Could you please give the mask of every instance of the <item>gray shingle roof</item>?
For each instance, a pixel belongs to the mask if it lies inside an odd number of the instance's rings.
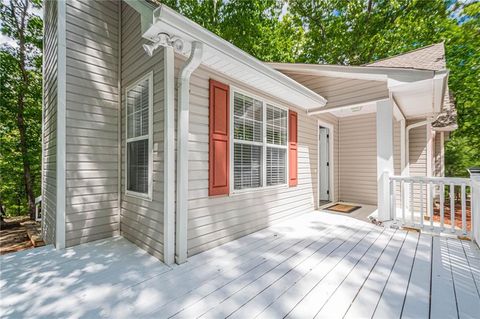
[[[364,66],[379,67],[402,68],[423,69],[437,71],[446,69],[445,47],[443,42],[441,42],[391,57],[367,64]],[[454,99],[447,86],[444,98],[444,103],[442,113],[440,113],[432,124],[433,128],[442,128],[447,127],[456,128],[457,124],[457,116]]]
[[[443,42],[431,45],[388,58],[382,59],[372,63],[366,64],[366,66],[385,67],[412,68],[416,69],[439,70],[446,69],[445,48]]]

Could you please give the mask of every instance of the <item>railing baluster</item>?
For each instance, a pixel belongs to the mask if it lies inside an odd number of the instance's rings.
[[[390,187],[391,205],[391,209],[392,217],[396,224],[397,221],[396,210],[396,198],[395,194],[396,190],[396,182],[395,180],[391,180],[390,183]]]
[[[455,187],[453,183],[450,183],[450,208],[451,226],[451,232],[454,233],[455,231],[455,205],[454,201],[455,191]]]
[[[400,193],[401,201],[402,221],[404,225],[405,223],[405,204],[404,200],[405,192],[405,182],[403,181],[401,181],[400,186]]]
[[[430,183],[429,181],[428,188],[428,192],[429,200],[427,200],[428,207],[428,211],[430,223],[430,227],[433,231],[434,228],[433,223],[433,194],[434,186],[431,181]]]
[[[432,231],[438,231],[443,232],[448,231],[448,217],[446,217],[446,209],[450,209],[450,232],[456,234],[462,234],[466,236],[473,231],[469,227],[469,222],[467,212],[467,205],[468,201],[467,194],[469,187],[471,188],[471,181],[465,178],[451,177],[415,177],[391,176],[389,184],[390,186],[389,195],[392,202],[390,208],[392,215],[396,223],[402,222],[402,224],[420,228],[421,229],[428,225]],[[461,197],[459,204],[459,215],[457,221],[456,210],[456,190]],[[437,190],[439,193],[439,205],[438,218],[436,215],[436,204],[435,200]],[[470,206],[475,200],[473,197],[470,200]],[[450,199],[450,203],[448,203],[448,195]],[[419,221],[415,220],[418,216]],[[425,223],[427,218],[429,222]],[[414,196],[418,197],[416,200]]]
[[[423,201],[424,203],[423,194],[424,194],[423,189],[423,183],[424,182],[420,181],[420,227],[423,228],[423,220],[424,212]]]
[[[414,216],[414,199],[413,194],[414,184],[413,180],[412,180],[409,186],[410,190],[410,208],[411,220],[413,224]]]
[[[440,185],[440,215],[441,231],[444,231],[444,198],[445,186],[443,182]]]
[[[461,196],[462,214],[462,227],[463,235],[465,235],[467,234],[466,229],[466,187],[465,183],[462,183],[461,186]]]

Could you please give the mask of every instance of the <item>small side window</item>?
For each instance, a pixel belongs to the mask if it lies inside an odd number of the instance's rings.
[[[152,180],[151,174],[152,166],[152,99],[153,74],[151,73],[126,89],[126,186],[127,193],[135,194],[145,197],[151,197]]]

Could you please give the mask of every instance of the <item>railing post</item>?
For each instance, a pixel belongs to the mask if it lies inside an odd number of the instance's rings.
[[[480,167],[469,168],[470,177],[471,181],[471,205],[472,235],[473,239],[480,247]]]

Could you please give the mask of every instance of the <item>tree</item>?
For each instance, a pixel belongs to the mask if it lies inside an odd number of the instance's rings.
[[[467,168],[480,165],[480,45],[480,2],[466,4],[458,3],[452,7],[452,14],[456,17],[454,21],[445,32],[447,51],[447,65],[451,71],[449,79],[450,86],[455,95],[458,117],[459,127],[452,135],[446,146],[445,160],[446,164],[446,173],[451,176],[468,176]]]
[[[311,63],[321,63],[351,65],[359,65],[407,51],[433,43],[441,41],[441,35],[444,29],[444,22],[447,18],[447,9],[443,0],[367,0],[315,0],[311,1],[297,0],[291,0],[289,8],[291,13],[301,25],[305,31],[305,43],[302,54],[298,57],[299,61]]]
[[[41,156],[41,98],[42,94],[41,77],[42,19],[32,12],[41,5],[40,0],[11,0],[0,5],[1,25],[1,33],[13,40],[13,44],[4,44],[0,49],[1,84],[1,123],[0,129],[2,133],[1,144],[2,149],[0,163],[2,186],[2,200],[11,207],[21,208],[24,197],[27,202],[27,211],[33,219],[35,215],[35,193],[38,194]],[[17,175],[21,169],[22,179]]]
[[[290,14],[285,12],[286,4],[285,0],[260,0],[238,1],[204,0],[163,0],[162,2],[214,33],[254,56],[264,61],[293,62],[301,47],[301,42],[303,30],[294,23]]]

